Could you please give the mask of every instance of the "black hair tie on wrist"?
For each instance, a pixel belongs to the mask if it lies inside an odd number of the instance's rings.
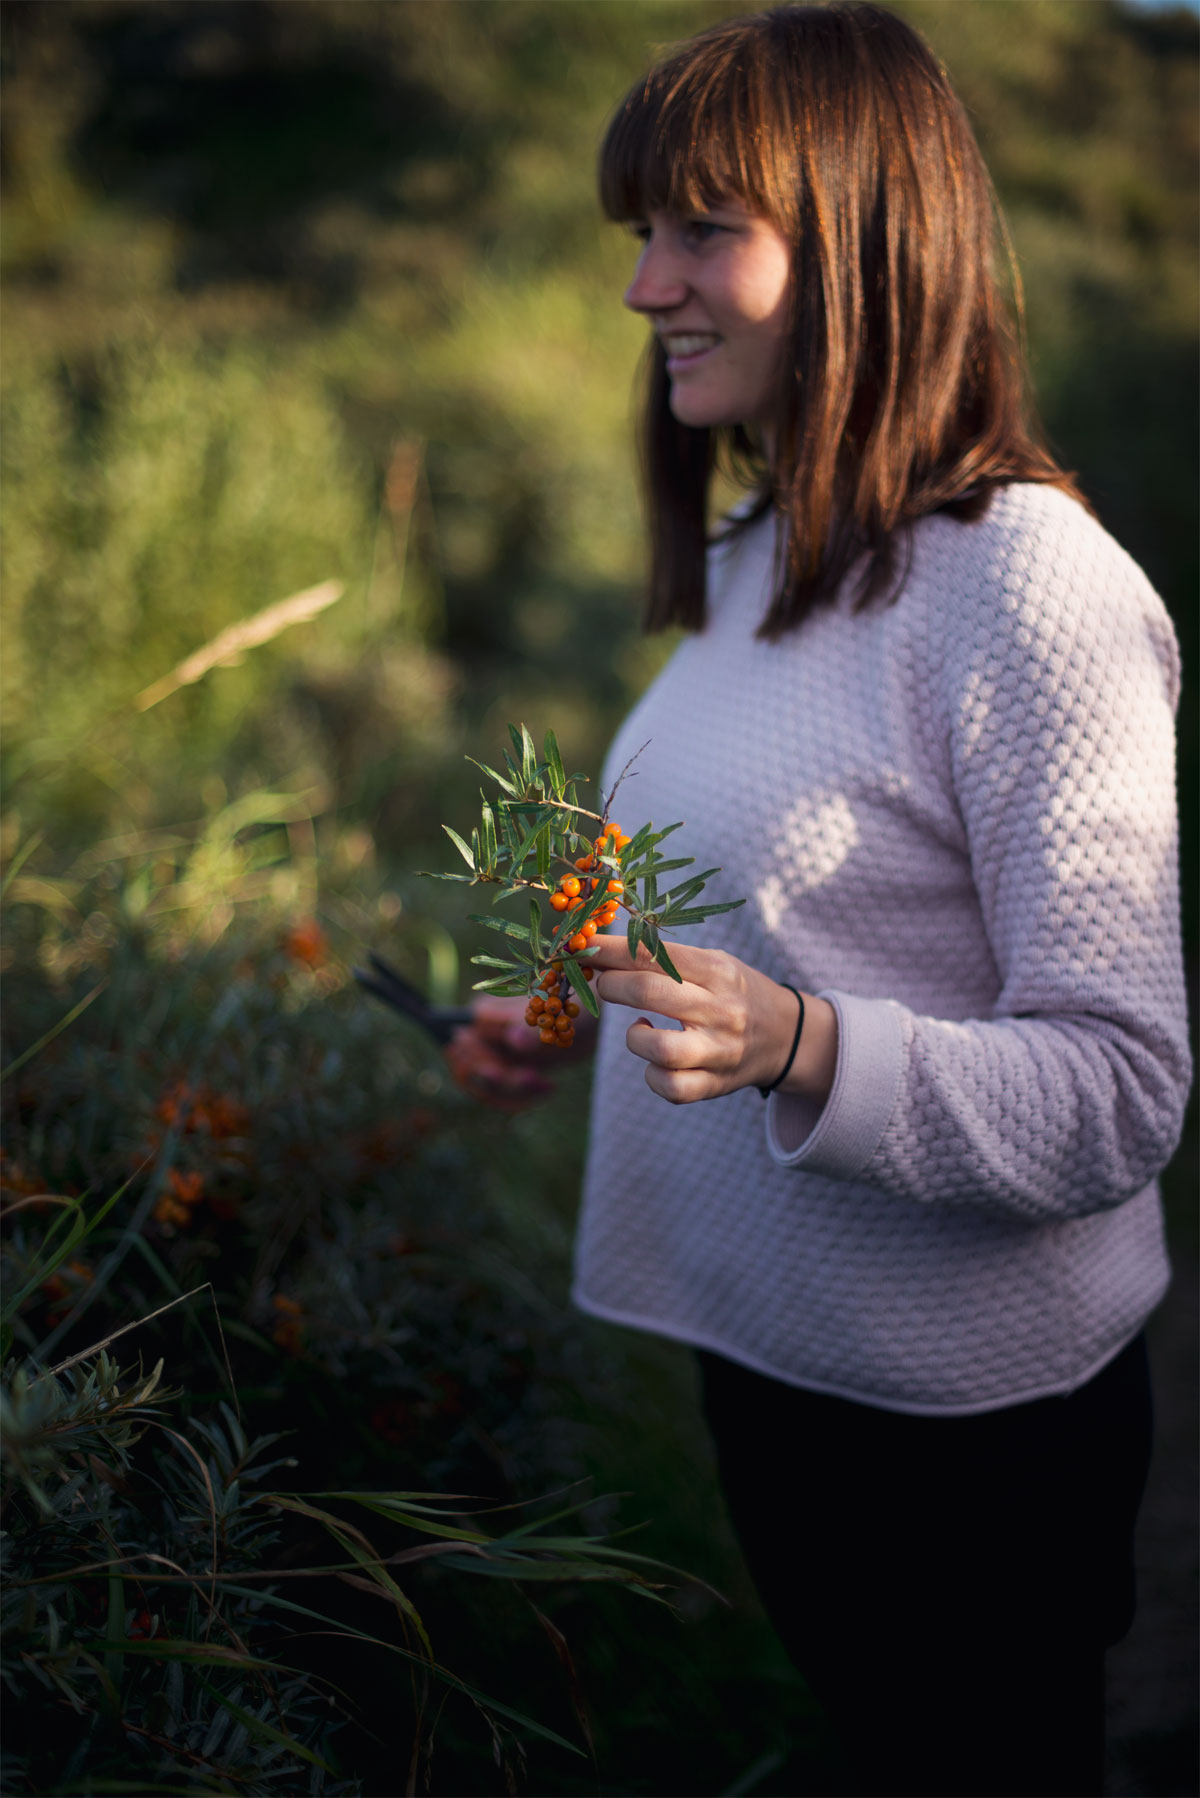
[[[805,1015],[804,1000],[799,991],[788,983],[780,983],[797,997],[799,1008],[799,1014],[792,1046],[783,1069],[775,1080],[770,1085],[759,1087],[760,1094],[764,1099],[782,1083],[791,1069],[800,1043]]]

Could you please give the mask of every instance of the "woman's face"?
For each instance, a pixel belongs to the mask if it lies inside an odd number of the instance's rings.
[[[776,226],[732,199],[692,217],[657,211],[632,226],[643,247],[624,304],[647,317],[663,343],[671,385],[670,404],[673,415],[687,426],[764,425],[770,420],[788,336],[792,254],[789,240]]]

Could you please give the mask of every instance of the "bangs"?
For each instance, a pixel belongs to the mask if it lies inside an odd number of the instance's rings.
[[[767,94],[772,84],[758,57],[746,54],[744,23],[739,57],[730,56],[723,41],[728,27],[704,34],[654,70],[630,92],[609,126],[599,157],[599,195],[606,216],[618,223],[646,217],[652,211],[689,214],[734,198],[786,227],[795,216],[795,203],[788,205],[788,172],[774,166],[779,132],[765,127],[785,96]]]

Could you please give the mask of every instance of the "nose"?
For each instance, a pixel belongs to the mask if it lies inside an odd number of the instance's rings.
[[[682,305],[687,296],[688,286],[669,243],[658,231],[652,231],[639,256],[634,276],[623,297],[624,304],[636,313],[653,314],[669,312]]]

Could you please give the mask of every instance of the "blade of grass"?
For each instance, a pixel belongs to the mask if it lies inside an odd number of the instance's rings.
[[[105,979],[101,981],[74,1007],[35,1043],[0,1072],[0,1084],[26,1064],[78,1018],[105,989],[109,982]]]

